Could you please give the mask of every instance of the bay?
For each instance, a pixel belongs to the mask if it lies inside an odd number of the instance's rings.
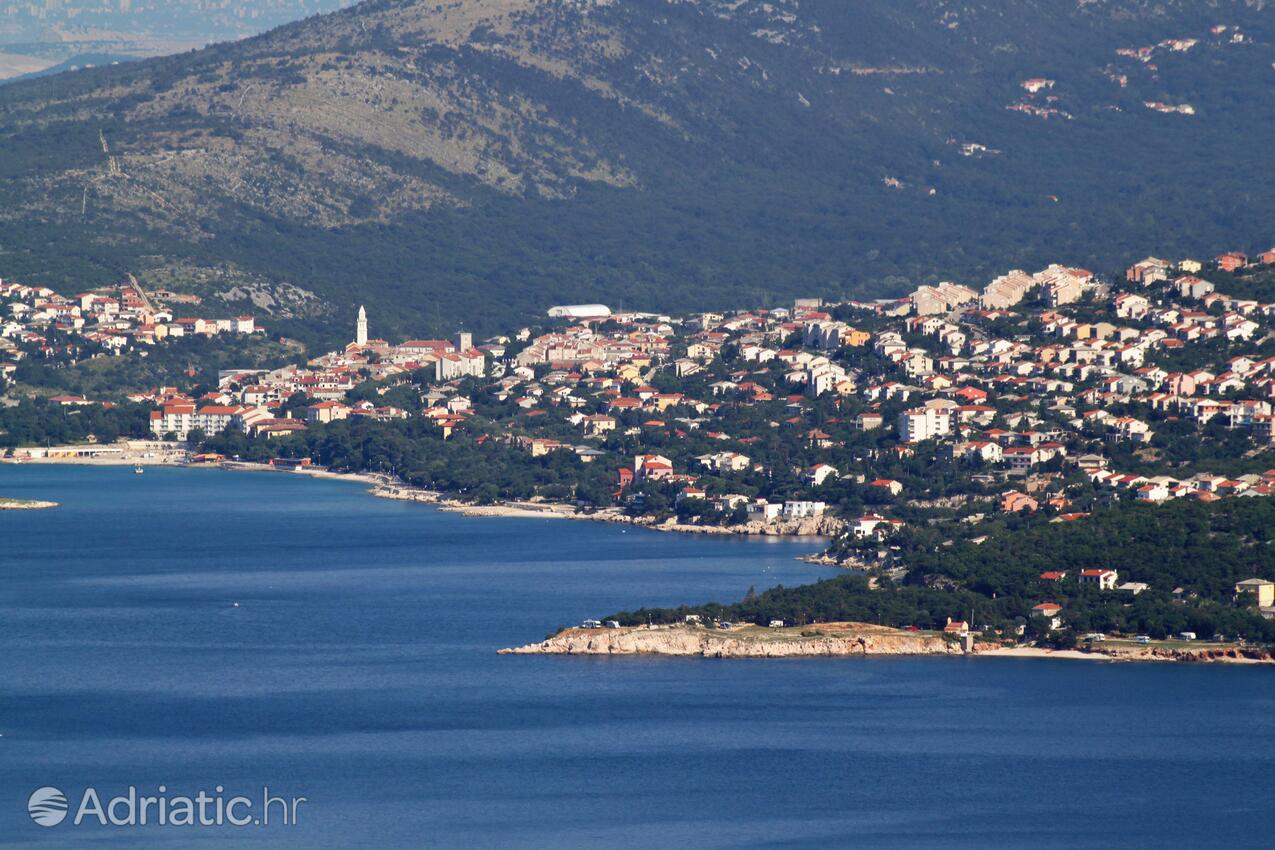
[[[794,559],[816,543],[685,536],[566,520],[468,518],[419,505],[372,499],[354,482],[202,470],[0,465],[0,495],[61,502],[48,512],[0,512],[0,844],[45,847],[104,841],[120,846],[413,847],[861,846],[1208,847],[1265,846],[1269,780],[1275,777],[1275,680],[1268,669],[1001,659],[824,659],[736,660],[497,656],[497,648],[534,641],[556,626],[638,605],[736,599],[749,589],[813,581],[835,573]],[[76,804],[83,791],[153,793],[160,784],[185,794],[222,785],[228,794],[304,796],[296,826],[188,827],[37,826],[26,814],[27,795],[40,786],[57,786]]]

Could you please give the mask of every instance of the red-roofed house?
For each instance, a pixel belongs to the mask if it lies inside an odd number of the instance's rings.
[[[1095,585],[1101,590],[1114,590],[1118,577],[1118,571],[1109,569],[1087,569],[1080,571],[1079,582],[1086,585]]]

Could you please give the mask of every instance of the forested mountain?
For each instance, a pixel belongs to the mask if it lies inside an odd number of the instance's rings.
[[[939,277],[976,282],[1006,268],[1064,261],[1105,270],[1145,252],[1203,253],[1226,247],[1270,247],[1275,191],[1263,154],[1275,140],[1275,23],[1265,3],[1119,0],[452,0],[372,0],[250,39],[175,56],[22,82],[0,89],[0,274],[70,289],[109,281],[130,270],[149,283],[255,300],[314,329],[346,318],[349,306],[366,300],[382,334],[442,329],[459,320],[491,328],[563,300],[599,300],[632,307],[732,306],[797,293],[831,296],[896,293]]]

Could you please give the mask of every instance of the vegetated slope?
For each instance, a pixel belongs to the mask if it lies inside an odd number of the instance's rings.
[[[973,280],[1013,266],[1063,260],[1106,268],[1136,252],[1197,252],[1267,240],[1275,193],[1261,154],[1274,139],[1272,15],[1261,2],[941,2],[937,0],[625,0],[455,0],[449,3],[373,1],[283,27],[260,37],[168,58],[20,83],[0,90],[0,271],[68,287],[106,280],[130,268],[153,282],[223,292],[240,282],[265,292],[286,282],[317,293],[332,309],[311,319],[327,323],[366,300],[385,332],[445,327],[457,319],[489,328],[568,298],[667,308],[743,304],[793,293],[834,295],[894,293],[937,276]],[[1022,84],[1035,77],[1053,82],[1032,94]]]
[[[967,540],[946,546],[932,529],[911,529],[903,539],[899,560],[909,568],[901,585],[885,580],[874,590],[862,575],[848,575],[794,588],[779,587],[729,605],[716,604],[646,609],[611,615],[624,624],[681,622],[688,613],[763,624],[779,618],[790,624],[852,620],[898,626],[942,627],[948,618],[964,620],[974,611],[974,623],[1006,626],[1032,619],[1032,606],[1042,602],[1058,603],[1073,633],[1123,631],[1163,637],[1190,630],[1206,637],[1217,633],[1265,641],[1275,640],[1275,624],[1263,618],[1247,598],[1235,599],[1235,584],[1248,578],[1275,578],[1275,553],[1270,542],[1275,501],[1267,497],[1225,499],[1211,504],[1182,500],[1159,506],[1124,504],[1072,522],[1052,523],[1043,518],[1025,519],[1017,529],[1004,530],[977,544]],[[1148,589],[1135,595],[1078,584],[1078,571],[1091,568],[1116,569],[1121,582],[1146,582]],[[1048,582],[1040,577],[1045,570],[1066,571],[1065,580]]]

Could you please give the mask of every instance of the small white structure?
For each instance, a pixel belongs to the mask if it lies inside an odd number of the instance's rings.
[[[760,520],[764,522],[770,522],[778,519],[781,514],[783,509],[783,505],[779,503],[769,503],[765,498],[759,498],[747,505],[747,513],[750,520]]]
[[[1106,591],[1115,589],[1118,578],[1118,571],[1109,569],[1084,569],[1079,576],[1079,583],[1089,585],[1095,585],[1101,590]]]
[[[361,305],[358,312],[356,327],[355,343],[359,346],[366,346],[368,341],[368,322],[365,308]]]
[[[827,478],[839,476],[838,470],[829,464],[821,463],[813,466],[808,469],[803,477],[806,482],[811,486],[816,487],[822,485]]]
[[[551,307],[548,311],[547,315],[552,318],[591,319],[606,318],[612,315],[610,308],[601,304],[585,304],[583,305],[563,305]]]
[[[801,519],[822,516],[826,509],[826,505],[823,501],[793,500],[784,502],[781,515],[786,518]]]

